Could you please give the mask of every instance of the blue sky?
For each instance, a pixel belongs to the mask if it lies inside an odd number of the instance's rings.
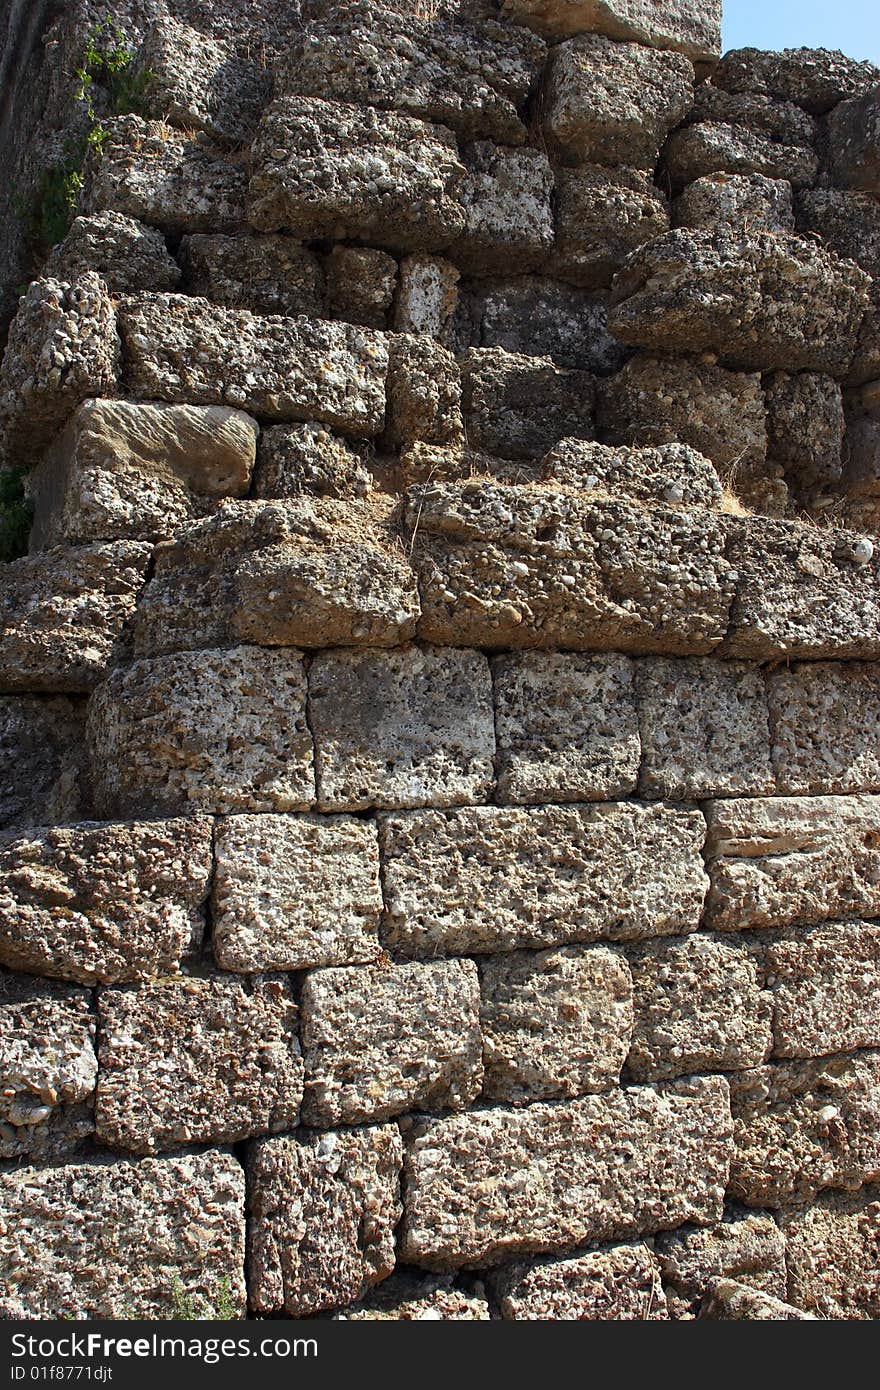
[[[802,46],[836,48],[855,58],[868,58],[880,65],[880,2],[876,0],[724,0],[724,50],[748,46],[770,49]]]

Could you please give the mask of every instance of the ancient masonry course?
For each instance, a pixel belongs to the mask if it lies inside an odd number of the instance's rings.
[[[294,0],[37,0],[7,5],[2,57],[0,287],[7,337],[0,377],[0,1315],[9,1318],[181,1317],[503,1320],[876,1319],[880,1314],[880,70],[833,51],[720,52],[720,0],[440,0],[299,4]]]

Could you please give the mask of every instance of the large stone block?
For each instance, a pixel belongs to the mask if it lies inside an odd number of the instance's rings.
[[[759,669],[742,662],[720,662],[713,658],[693,658],[684,660],[649,659],[638,664],[639,715],[642,756],[639,791],[642,796],[697,801],[706,797],[768,794],[777,789],[770,754],[770,731],[763,675]]]
[[[122,989],[103,989],[98,996],[99,1027],[98,1058],[100,1068],[95,1110],[97,1136],[110,1147],[146,1153],[183,1144],[238,1142],[251,1136],[291,1129],[298,1123],[303,1071],[297,1032],[297,1013],[289,983],[282,978],[260,977],[248,982],[230,976],[165,980]]]
[[[481,1321],[490,1320],[489,1306],[479,1287],[472,1292],[456,1286],[452,1276],[417,1276],[401,1274],[389,1278],[368,1298],[335,1315],[335,1320],[452,1320]]]
[[[149,107],[172,125],[189,130],[203,130],[221,142],[237,147],[250,142],[261,110],[271,94],[272,82],[265,45],[238,42],[202,32],[167,14],[151,23],[137,52],[136,71],[145,80]]]
[[[90,705],[87,734],[95,799],[104,814],[149,814],[153,811],[199,809],[225,814],[237,811],[287,811],[308,809],[314,800],[313,744],[306,720],[306,681],[302,657],[296,651],[243,647],[233,650],[173,654],[137,662],[117,672],[96,692]]]
[[[56,697],[26,697],[0,697],[0,829],[4,832],[33,825],[47,825],[75,821],[81,815],[84,793],[82,784],[85,701]]]
[[[388,316],[394,299],[398,274],[398,261],[384,251],[374,248],[337,244],[330,249],[323,262],[326,281],[329,317],[378,329],[388,328]]]
[[[880,204],[875,197],[869,194],[829,188],[801,192],[797,201],[797,222],[800,233],[818,235],[838,256],[855,261],[876,280],[880,277]]]
[[[200,138],[175,130],[161,121],[146,121],[133,114],[103,121],[104,136],[99,154],[95,148],[87,158],[85,170],[84,211],[91,214],[115,211],[172,233],[234,233],[245,224],[246,168],[223,157],[222,152]]]
[[[295,1319],[350,1303],[393,1271],[395,1264],[394,1231],[401,1214],[400,1182],[403,1148],[397,1125],[386,1125],[262,1140],[252,1146],[248,1161],[250,1216],[248,1263],[252,1310],[258,1314],[282,1312]]]
[[[551,360],[507,352],[501,348],[471,349],[462,364],[462,408],[467,441],[471,448],[504,458],[530,460],[540,458],[560,440],[571,438],[593,439],[594,378],[588,372],[565,370],[554,365]]]
[[[581,34],[554,49],[543,98],[543,132],[550,146],[570,163],[591,163],[652,169],[668,132],[685,116],[693,101],[693,64],[681,54],[655,51],[636,44],[615,42],[600,34]]]
[[[862,95],[843,102],[828,117],[828,157],[831,175],[835,183],[847,188],[877,195],[880,191],[880,73],[878,71],[876,85]]]
[[[501,655],[492,661],[497,743],[498,799],[503,802],[524,803],[611,800],[631,795],[635,789],[641,753],[631,660],[620,655],[596,656],[544,652]]]
[[[876,1320],[880,1315],[880,1188],[867,1187],[856,1193],[825,1193],[813,1205],[779,1213],[780,1224],[784,1234],[790,1296],[795,1305],[823,1319],[848,1320]]]
[[[711,886],[706,908],[707,922],[716,930],[783,927],[796,923],[815,923],[844,918],[870,918],[880,915],[880,797],[864,795],[847,797],[781,798],[713,802],[708,809],[708,836],[706,844]]]
[[[816,145],[821,129],[818,122],[797,103],[771,97],[765,93],[743,92],[732,93],[710,80],[697,84],[694,96],[694,105],[688,117],[690,123],[705,121],[727,124],[767,136],[779,144],[811,149]]]
[[[384,419],[387,349],[380,335],[357,326],[303,318],[257,317],[244,310],[229,309],[187,296],[147,295],[125,301],[120,310],[120,327],[126,354],[125,388],[134,398],[236,406],[269,420],[315,420],[356,436],[371,436],[381,429]]]
[[[488,1099],[509,1105],[573,1097],[616,1088],[629,1047],[633,1020],[632,983],[627,963],[619,953],[603,948],[564,947],[540,952],[516,952],[486,957],[480,962],[481,1002],[480,1016],[485,1070],[483,1093]]]
[[[253,493],[256,498],[281,499],[305,494],[337,498],[365,498],[372,489],[372,476],[360,455],[349,445],[316,422],[271,426],[261,431]]]
[[[698,178],[690,184],[673,204],[673,221],[675,226],[706,230],[711,230],[721,225],[757,231],[792,233],[796,230],[791,183],[786,179],[773,179],[757,173],[745,174],[714,173]]]
[[[514,263],[524,271],[539,269],[553,246],[554,228],[551,198],[554,187],[553,171],[544,151],[533,149],[510,149],[481,141],[465,147],[462,157],[467,173],[459,194],[465,217],[464,229],[448,253],[465,272],[479,275],[502,274]]]
[[[798,1202],[812,1202],[824,1188],[856,1189],[880,1178],[880,1052],[865,1052],[842,1056],[828,1056],[813,1061],[783,1062],[729,1075],[735,1131],[735,1150],[731,1166],[729,1195],[751,1206],[783,1207]]]
[[[147,571],[152,549],[151,545],[124,541],[113,544],[54,549],[5,564],[0,575],[0,689],[10,692],[88,692],[102,679],[111,663],[121,655],[124,629],[132,614]]]
[[[403,1261],[433,1269],[494,1265],[513,1255],[565,1251],[589,1242],[619,1239],[672,1227],[689,1220],[705,1225],[720,1218],[729,1162],[731,1133],[727,1085],[723,1077],[697,1078],[664,1089],[640,1088],[553,1105],[538,1103],[521,1110],[489,1109],[452,1117],[414,1122],[406,1137],[404,1220],[400,1251]],[[628,1162],[619,1162],[623,1147]]]
[[[723,1221],[715,1226],[704,1228],[687,1227],[670,1233],[660,1233],[656,1239],[655,1247],[672,1316],[678,1319],[691,1319],[699,1314],[701,1303],[717,1278],[731,1279],[771,1297],[786,1299],[786,1243],[772,1214],[753,1212],[735,1205],[726,1209]]]
[[[107,1158],[57,1167],[21,1168],[0,1174],[0,1312],[7,1319],[174,1319],[182,1295],[189,1300],[197,1317],[213,1318],[220,1302],[244,1316],[245,1182],[240,1164],[230,1152],[210,1151],[128,1162]]]
[[[393,451],[404,451],[419,440],[437,446],[461,446],[464,442],[464,430],[461,411],[461,380],[459,366],[451,352],[430,336],[395,335],[389,339],[389,366],[387,384],[387,426],[384,440]]]
[[[781,142],[765,132],[742,125],[713,120],[702,120],[680,128],[669,139],[663,150],[662,173],[675,190],[683,190],[698,180],[720,174],[764,177],[771,180],[786,180],[796,188],[814,184],[820,163],[813,150],[799,143],[792,144]]]
[[[109,211],[74,219],[64,239],[54,247],[46,263],[45,273],[56,280],[73,281],[90,272],[97,272],[114,296],[145,291],[174,291],[181,277],[180,268],[169,252],[161,233],[121,213]]]
[[[615,280],[609,319],[610,330],[625,343],[665,352],[714,352],[727,367],[749,370],[811,370],[842,378],[849,370],[868,297],[869,282],[864,272],[815,243],[789,236],[721,229],[712,232],[677,229],[632,253]]]
[[[703,1071],[732,1071],[760,1065],[770,1054],[773,1041],[771,1027],[772,1008],[769,997],[762,992],[759,972],[747,949],[699,933],[685,939],[632,948],[628,954],[632,972],[634,1021],[631,1048],[626,1062],[628,1076],[635,1081],[654,1081]]]
[[[802,47],[777,51],[763,51],[753,48],[729,50],[713,72],[712,83],[730,92],[753,92],[796,103],[812,114],[822,114],[845,99],[865,90],[880,81],[880,70],[869,62],[861,62],[845,56],[842,52]]]
[[[698,924],[707,882],[701,855],[705,827],[700,813],[622,803],[590,807],[476,808],[444,812],[435,810],[380,818],[380,838],[387,909],[383,932],[388,945],[408,956],[500,951],[611,939],[620,941],[692,931]]]
[[[418,575],[422,605],[418,635],[428,641],[492,648],[515,647],[697,654],[713,650],[725,633],[734,580],[724,552],[724,531],[717,518],[708,512],[659,507],[649,510],[631,501],[595,500],[545,486],[507,486],[476,480],[461,485],[437,484],[409,491],[404,522],[412,537],[412,558]]]
[[[764,980],[773,1004],[774,1055],[780,1057],[810,1057],[880,1046],[880,927],[869,922],[830,923],[768,935],[756,950]]]
[[[203,929],[202,907],[208,895],[211,872],[211,825],[205,818],[130,824],[94,824],[37,830],[6,840],[0,849],[0,961],[9,967],[88,983],[125,981],[177,971],[183,957],[199,947]]]
[[[704,1301],[699,1315],[701,1319],[716,1320],[807,1320],[812,1316],[802,1312],[794,1306],[754,1288],[731,1279],[716,1279],[712,1284]]]
[[[767,409],[768,450],[771,460],[782,465],[790,490],[799,498],[809,502],[816,493],[834,489],[842,474],[845,420],[842,393],[839,383],[820,373],[798,372],[777,372],[764,379],[764,390]]]
[[[249,186],[249,219],[258,232],[287,231],[307,241],[323,238],[364,240],[395,249],[420,250],[445,248],[464,230],[465,214],[458,198],[465,175],[453,134],[446,128],[406,116],[309,97],[281,97],[272,102],[263,117],[253,149],[253,170]]]
[[[465,1108],[480,1091],[483,1073],[478,974],[474,961],[448,961],[366,965],[309,972],[303,984],[301,998],[305,1074],[304,1119],[318,1127],[386,1120],[410,1110],[432,1111]]]
[[[141,654],[249,643],[266,647],[394,646],[413,636],[419,607],[415,578],[394,534],[378,514],[359,501],[336,502],[303,497],[292,501],[246,501],[225,506],[216,516],[190,526],[157,550],[154,575],[141,600],[135,621],[135,651]]]
[[[321,966],[349,965],[373,960],[381,953],[376,931],[383,903],[379,879],[379,858],[375,824],[354,817],[252,816],[225,817],[216,827],[212,908],[214,957],[223,970],[246,972],[265,970],[298,970]]]
[[[316,656],[309,675],[309,715],[315,742],[319,805],[322,810],[362,810],[374,806],[410,806],[470,803],[486,799],[492,786],[495,740],[490,673],[487,659],[479,653],[432,647],[409,646],[398,651],[328,651]]]
[[[656,1257],[647,1245],[631,1244],[606,1247],[568,1260],[548,1260],[530,1264],[515,1264],[491,1278],[502,1319],[509,1320],[573,1321],[588,1320],[668,1320],[669,1314]]]
[[[556,240],[552,266],[556,274],[588,289],[597,289],[610,285],[613,275],[631,251],[669,230],[669,208],[666,200],[654,184],[648,171],[629,168],[608,169],[598,164],[576,169],[563,169],[558,172],[555,200]]]
[[[99,541],[166,536],[223,497],[246,494],[255,460],[257,423],[243,412],[223,406],[143,404],[93,399],[82,404],[27,481],[34,508],[31,550],[64,543],[80,545]]]
[[[94,1049],[95,1024],[87,991],[3,972],[0,976],[0,1156],[5,1160],[28,1158],[49,1162],[67,1156],[94,1128],[92,1099],[97,1077],[97,1062]]]
[[[874,732],[880,721],[880,671],[874,663],[811,662],[771,671],[767,678],[768,701],[773,731],[773,757],[778,789],[782,794],[846,794],[854,792],[880,791],[880,749]]]
[[[458,303],[458,286],[460,271],[449,261],[439,257],[411,255],[403,258],[400,264],[400,275],[394,310],[393,326],[396,332],[412,334],[428,334],[448,347],[453,341],[454,321]]]
[[[656,447],[614,446],[574,439],[563,439],[542,459],[539,479],[574,491],[636,500],[646,504],[662,504],[720,510],[723,502],[723,492],[717,470],[709,460],[688,445],[676,443],[662,443]]]
[[[609,372],[619,367],[626,356],[625,348],[607,330],[607,297],[544,276],[525,275],[475,282],[460,299],[459,326],[462,347],[502,348],[508,352],[550,358],[559,366],[591,372]]]
[[[661,7],[649,0],[503,0],[502,11],[505,17],[555,39],[587,31],[605,34],[614,39],[627,40],[660,48],[681,51],[699,62],[718,59],[721,49],[721,0],[669,0]]]
[[[218,304],[266,315],[325,317],[326,298],[324,273],[317,255],[293,239],[281,236],[237,236],[194,234],[183,238],[179,252],[185,275],[185,288],[191,294],[204,297]]]

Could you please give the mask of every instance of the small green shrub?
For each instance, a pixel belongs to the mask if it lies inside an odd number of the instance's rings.
[[[0,469],[0,561],[5,562],[21,557],[26,553],[32,517],[32,508],[25,496],[23,483],[24,472],[13,469]]]
[[[172,1320],[198,1320],[203,1317],[207,1320],[235,1320],[237,1316],[236,1304],[233,1296],[230,1276],[224,1276],[218,1283],[211,1308],[202,1315],[198,1313],[192,1296],[184,1287],[179,1275],[175,1275],[171,1281]]]

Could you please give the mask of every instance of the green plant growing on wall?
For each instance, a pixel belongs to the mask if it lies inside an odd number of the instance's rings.
[[[24,475],[20,470],[4,468],[0,470],[0,562],[6,562],[23,556],[26,552],[32,516],[32,508],[25,496],[23,483]]]
[[[237,1319],[237,1311],[229,1276],[224,1276],[218,1283],[210,1309],[203,1314],[197,1312],[193,1298],[186,1290],[178,1274],[171,1281],[172,1315],[173,1320],[233,1320]]]

